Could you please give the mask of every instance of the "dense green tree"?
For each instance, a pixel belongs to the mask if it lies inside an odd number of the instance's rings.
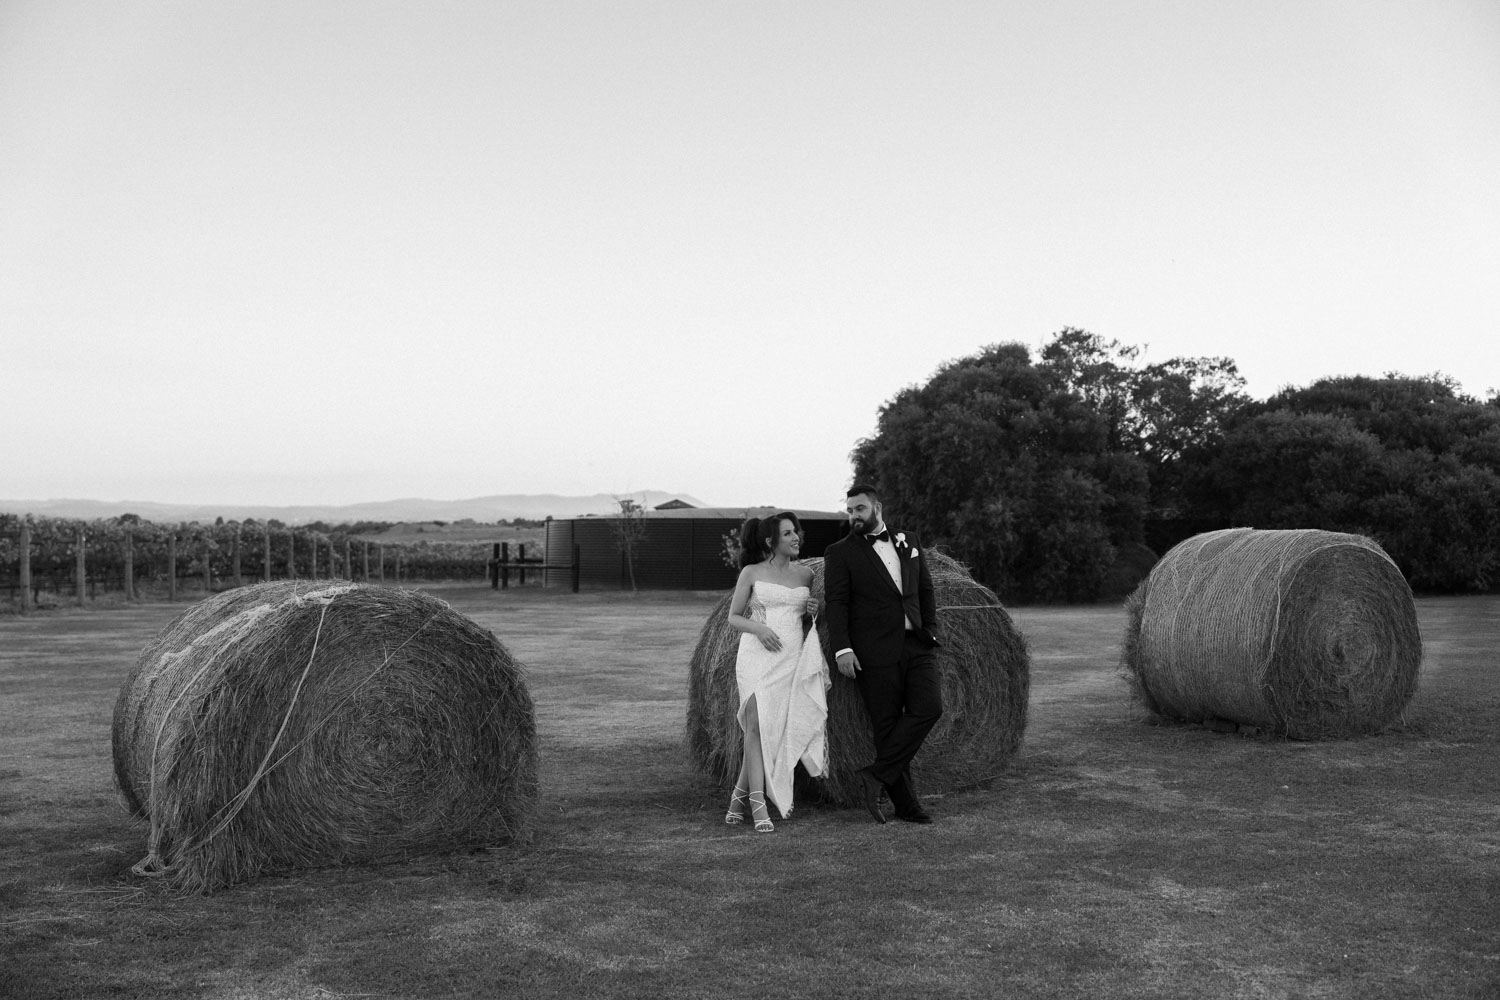
[[[1371,536],[1376,537],[1407,575],[1412,585],[1420,589],[1447,591],[1485,591],[1500,586],[1500,477],[1486,468],[1462,464],[1452,455],[1434,456],[1417,451],[1389,452],[1385,457],[1383,491],[1367,500]]]
[[[1235,363],[1228,358],[1180,357],[1141,367],[1132,366],[1142,351],[1076,328],[1064,328],[1041,351],[1041,364],[1056,375],[1062,386],[1079,394],[1107,423],[1107,450],[1135,456],[1144,462],[1151,485],[1151,506],[1156,516],[1176,516],[1182,513],[1185,456],[1191,451],[1210,449],[1218,445],[1231,421],[1250,402]]]
[[[1381,379],[1359,376],[1322,379],[1306,387],[1283,390],[1255,408],[1269,412],[1319,413],[1343,417],[1378,440],[1384,448],[1394,450],[1421,450],[1434,455],[1453,455],[1463,464],[1480,465],[1500,474],[1500,410],[1461,394],[1457,382],[1439,373],[1419,378],[1392,373]]]
[[[1249,401],[1233,362],[1222,358],[1180,358],[1138,367],[1139,349],[1068,327],[1044,346],[1036,360],[1022,344],[1001,344],[943,366],[926,385],[906,389],[881,409],[876,434],[855,446],[856,474],[880,483],[901,518],[969,564],[978,577],[1009,597],[1073,600],[1097,597],[1119,546],[1141,543],[1148,516],[1179,515],[1186,453],[1216,446],[1231,418]]]
[[[1138,535],[1148,485],[1144,470],[1132,456],[1107,450],[1108,424],[1088,402],[1045,367],[1033,364],[1025,345],[1001,344],[943,366],[925,386],[906,388],[880,410],[876,434],[856,445],[853,456],[857,477],[878,483],[894,517],[969,565],[977,577],[1007,596],[1031,599],[1086,599],[1096,595],[1112,560],[1116,540]]]
[[[1219,516],[1227,522],[1270,529],[1316,526],[1330,530],[1357,531],[1364,527],[1362,503],[1380,481],[1381,446],[1378,440],[1344,417],[1281,411],[1261,414],[1242,422],[1228,433],[1212,462],[1196,480],[1197,510]]]
[[[1455,382],[1441,375],[1416,378],[1394,374],[1381,379],[1360,376],[1324,379],[1303,388],[1289,389],[1244,409],[1218,448],[1199,455],[1189,486],[1194,512],[1229,523],[1265,528],[1318,528],[1364,534],[1376,539],[1396,561],[1414,587],[1429,590],[1488,590],[1500,585],[1500,410],[1459,393]]]

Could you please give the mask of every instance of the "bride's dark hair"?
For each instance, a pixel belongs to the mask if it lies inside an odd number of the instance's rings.
[[[748,518],[742,526],[739,538],[740,549],[739,564],[741,568],[766,560],[779,538],[781,520],[788,520],[792,522],[800,543],[805,537],[799,518],[793,513],[788,511],[764,518]]]

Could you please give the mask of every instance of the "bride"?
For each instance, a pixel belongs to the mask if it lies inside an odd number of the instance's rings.
[[[818,602],[811,596],[812,570],[797,562],[804,536],[795,514],[785,512],[763,519],[749,518],[741,528],[741,570],[728,612],[728,624],[741,633],[735,667],[739,698],[738,720],[744,735],[742,762],[725,821],[730,824],[744,823],[747,808],[757,833],[775,830],[767,809],[767,797],[785,818],[791,813],[794,770],[799,760],[814,778],[826,769],[826,692],[831,680],[815,630],[804,636],[803,618],[817,614]]]

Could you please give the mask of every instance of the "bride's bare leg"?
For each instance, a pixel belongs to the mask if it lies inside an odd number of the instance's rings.
[[[732,825],[743,823],[745,818],[749,811],[748,763],[745,755],[742,750],[742,759],[741,766],[735,780],[735,786],[732,792],[725,819],[726,823]]]
[[[747,788],[752,816],[758,832],[769,832],[772,828],[765,800],[765,781],[761,734],[759,727],[756,701],[753,696],[747,701],[744,723],[744,745],[741,770],[742,786]]]
[[[764,801],[764,767],[755,697],[751,696],[746,705],[743,729],[743,745],[741,766],[737,775],[735,792],[730,801],[730,813],[742,815],[747,808],[749,793],[755,793],[758,800]],[[769,818],[762,805],[756,819]]]

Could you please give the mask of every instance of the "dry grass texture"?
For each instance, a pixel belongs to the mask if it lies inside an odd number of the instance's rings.
[[[1415,693],[1423,650],[1411,591],[1400,571],[1376,542],[1362,536],[1316,530],[1262,531],[1240,527],[1193,536],[1170,550],[1126,602],[1128,620],[1121,663],[1139,701],[1154,714],[1191,723],[1217,717],[1303,739],[1348,737],[1377,731],[1396,719]]]
[[[174,620],[142,651],[116,702],[112,736],[116,780],[131,810],[150,822],[149,854],[135,869],[190,892],[207,892],[267,873],[350,863],[378,862],[525,837],[537,795],[535,718],[522,669],[490,633],[435,598],[417,592],[328,581],[285,581],[240,588],[203,601]]]
[[[1030,657],[1025,640],[993,592],[974,581],[960,563],[929,549],[926,555],[934,585],[938,613],[937,630],[943,645],[936,656],[942,679],[944,714],[912,764],[912,779],[923,794],[941,793],[983,784],[999,773],[1020,745],[1025,730],[1030,678]],[[727,625],[728,595],[717,604],[705,622],[691,662],[687,714],[688,749],[699,769],[727,788],[732,784],[740,765],[743,738],[736,717],[738,702],[735,665],[739,634]],[[874,759],[869,720],[856,685],[832,669],[828,725],[829,768],[824,779],[809,780],[799,767],[798,796],[812,794],[845,806],[858,804],[860,791],[854,772]],[[822,602],[824,583],[822,558],[806,560],[814,570],[813,595]],[[817,635],[827,661],[833,663],[827,628],[820,617]]]

